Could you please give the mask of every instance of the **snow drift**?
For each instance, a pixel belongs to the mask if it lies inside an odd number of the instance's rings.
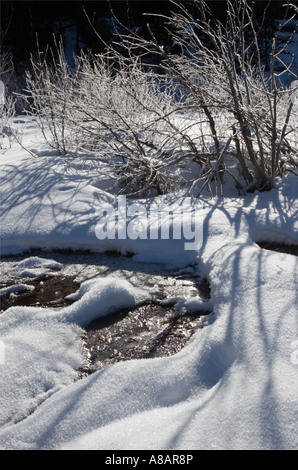
[[[80,333],[84,324],[100,314],[109,314],[114,308],[134,305],[149,298],[150,293],[135,289],[125,280],[107,278],[85,283],[72,297],[74,304],[59,311],[18,307],[8,309],[0,318],[1,338],[5,356],[0,366],[1,380],[1,415],[0,446],[4,449],[297,449],[297,398],[298,366],[293,353],[297,344],[297,260],[295,256],[262,250],[255,242],[262,240],[280,241],[297,244],[297,178],[287,177],[271,192],[219,200],[204,199],[196,205],[204,211],[204,237],[201,247],[196,251],[184,253],[182,240],[145,240],[128,241],[139,262],[151,261],[151,255],[166,265],[170,261],[182,267],[193,262],[210,283],[212,311],[205,325],[179,353],[171,357],[129,361],[113,365],[79,381],[72,380],[84,359]],[[30,246],[93,248],[106,249],[94,239],[94,214],[92,205],[96,198],[109,199],[110,195],[93,187],[82,177],[77,186],[61,191],[74,177],[62,170],[60,159],[43,157],[36,160],[12,149],[3,156],[2,240],[2,252],[21,251]],[[128,240],[113,240],[113,247],[121,252],[127,250]]]

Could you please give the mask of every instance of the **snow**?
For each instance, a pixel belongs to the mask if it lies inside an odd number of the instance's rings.
[[[62,264],[55,261],[56,260],[51,260],[42,258],[35,256],[30,256],[30,257],[18,263],[18,266],[20,269],[25,268],[29,268],[27,269],[33,268],[37,268],[42,267],[48,269],[56,269],[58,270],[62,268]]]
[[[0,328],[2,345],[5,349],[5,363],[11,364],[9,368],[5,367],[0,368],[1,380],[1,402],[0,423],[17,422],[23,419],[43,401],[58,390],[75,375],[75,369],[81,364],[80,343],[77,336],[83,332],[75,325],[86,325],[99,316],[107,315],[119,308],[133,307],[142,303],[150,297],[147,293],[134,287],[127,281],[115,278],[107,278],[88,281],[83,283],[77,294],[73,294],[79,301],[57,312],[39,308],[13,307],[2,314]],[[14,379],[13,385],[10,378]]]
[[[57,262],[54,260],[46,259],[35,256],[31,256],[18,263],[19,274],[21,278],[22,277],[34,278],[35,280],[42,279],[46,276],[55,276],[56,272],[62,268],[62,264]]]
[[[204,301],[199,297],[191,297],[193,298],[183,299],[179,299],[175,306],[175,311],[180,314],[193,313],[202,310],[202,311],[212,309],[212,303],[209,301]]]
[[[0,423],[5,427],[23,420],[51,395],[61,389],[64,384],[70,383],[70,379],[75,375],[75,369],[79,367],[81,363],[80,344],[78,340],[79,330],[73,325],[65,325],[52,318],[50,313],[37,308],[31,308],[14,307],[7,316],[4,312],[1,316],[1,342],[5,352],[5,360],[0,369],[1,392],[0,397],[1,408]]]
[[[22,283],[17,283],[19,284],[16,284],[6,287],[0,289],[0,294],[4,295],[18,293],[22,292],[31,291],[34,289],[34,286]]]
[[[94,279],[83,283],[78,291],[67,297],[77,301],[77,302],[59,312],[58,316],[65,321],[79,324],[80,325],[86,325],[96,318],[107,315],[119,309],[126,308],[131,308],[140,305],[151,298],[150,294],[143,290],[132,286],[128,281],[115,278],[105,277],[107,278]]]
[[[123,253],[131,252],[138,263],[159,262],[162,270],[170,267],[191,272],[196,269],[211,282],[211,299],[206,304],[212,308],[203,325],[180,352],[170,357],[126,361],[112,365],[78,381],[77,372],[86,360],[81,337],[85,325],[97,316],[109,314],[117,308],[138,305],[151,297],[151,290],[134,286],[127,279],[102,275],[84,283],[71,296],[74,303],[60,310],[25,307],[11,307],[0,315],[0,449],[168,449],[298,449],[298,366],[295,353],[297,349],[297,260],[295,256],[261,249],[256,242],[266,240],[297,245],[297,178],[291,175],[279,181],[274,191],[222,199],[203,198],[195,202],[195,217],[203,223],[203,239],[196,250],[184,250],[184,239],[98,240],[95,235],[96,213],[99,204],[112,203],[115,197],[92,183],[99,180],[98,172],[73,170],[72,161],[44,153],[35,158],[13,144],[1,151],[1,254],[20,253],[31,248],[43,248],[46,256],[36,265],[31,255],[20,269],[54,269],[50,251],[55,248],[89,249],[100,252],[113,249]],[[23,133],[23,144],[40,149],[35,123],[25,118],[15,124]],[[200,298],[183,299],[176,297],[177,312],[191,311],[203,303]],[[158,197],[158,203],[171,204],[178,195]]]

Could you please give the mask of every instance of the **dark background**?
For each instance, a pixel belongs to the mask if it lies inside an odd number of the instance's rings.
[[[58,37],[62,37],[66,42],[70,31],[72,40],[68,46],[69,52],[76,52],[82,48],[88,48],[99,53],[104,47],[92,30],[83,11],[83,5],[96,29],[107,43],[113,40],[112,30],[112,22],[106,19],[111,18],[110,5],[113,9],[115,14],[123,23],[131,28],[140,26],[140,32],[146,34],[146,23],[149,22],[160,41],[166,44],[167,38],[164,33],[162,17],[144,17],[143,13],[155,13],[168,15],[173,8],[169,1],[164,0],[158,1],[124,1],[112,0],[109,4],[106,0],[98,1],[48,1],[12,1],[0,0],[1,28],[0,45],[2,49],[11,51],[14,59],[15,69],[21,69],[30,61],[30,54],[36,50],[36,37],[38,36],[39,45],[42,51],[49,44],[53,44],[53,33]],[[267,16],[270,23],[270,18],[278,18],[282,16],[282,1],[272,1]],[[223,19],[225,15],[225,1],[209,1],[209,3],[216,16]],[[267,1],[255,1],[255,7],[257,14],[262,14]],[[191,9],[191,2],[182,2],[189,5]]]

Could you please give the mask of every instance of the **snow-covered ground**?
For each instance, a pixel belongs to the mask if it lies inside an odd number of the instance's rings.
[[[89,249],[94,251],[117,250],[122,253],[134,253],[133,261],[140,263],[160,263],[161,270],[189,268],[198,271],[210,281],[212,314],[207,317],[204,326],[178,354],[170,357],[127,361],[110,366],[81,380],[75,380],[77,371],[84,361],[84,351],[81,336],[82,328],[96,316],[107,315],[117,307],[134,306],[150,298],[152,289],[143,284],[137,286],[120,276],[101,276],[84,284],[73,297],[75,303],[56,311],[43,308],[13,307],[0,314],[0,447],[4,449],[298,449],[298,389],[297,260],[295,256],[261,249],[256,242],[263,240],[298,244],[297,197],[297,178],[289,176],[280,181],[272,192],[220,199],[203,198],[193,202],[193,222],[204,229],[196,249],[185,250],[185,239],[127,239],[99,240],[95,234],[99,207],[115,202],[115,196],[106,191],[106,170],[102,175],[82,162],[55,156],[38,142],[38,133],[34,119],[19,118],[14,124],[22,134],[22,142],[37,154],[35,158],[15,143],[10,147],[6,136],[1,153],[1,250],[3,255],[20,253],[30,248],[44,248],[48,262],[31,257],[18,268],[28,273],[23,285],[30,285],[30,273],[61,269],[59,265],[51,262],[51,248]],[[164,207],[179,202],[179,194],[154,198]],[[199,300],[180,300],[178,306],[191,310]],[[154,201],[149,199],[142,202],[146,208]],[[177,227],[178,219],[174,216],[173,227]]]

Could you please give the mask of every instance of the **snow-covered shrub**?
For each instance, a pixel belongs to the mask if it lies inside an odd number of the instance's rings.
[[[137,57],[124,58],[111,49],[105,54],[95,56],[84,52],[78,57],[74,68],[70,69],[67,65],[60,46],[57,60],[51,55],[51,65],[47,62],[47,58],[41,53],[37,59],[32,61],[33,73],[27,75],[27,98],[31,105],[31,113],[38,116],[38,120],[44,136],[52,146],[64,154],[70,153],[99,162],[104,161],[108,163],[119,192],[131,195],[139,195],[162,194],[170,191],[184,183],[185,179],[180,170],[181,161],[189,159],[197,152],[197,147],[189,133],[193,125],[192,121],[182,119],[179,92],[179,87],[172,81],[149,70],[145,70]]]
[[[21,97],[27,102],[28,108],[27,113],[35,117],[46,141],[56,150],[61,154],[67,153],[66,126],[69,105],[71,101],[72,94],[71,83],[72,70],[68,65],[64,55],[63,45],[60,42],[56,47],[56,51],[48,50],[44,53],[39,50],[36,55],[31,57],[31,70],[26,72],[26,87],[25,94]]]
[[[94,154],[97,158],[108,160],[115,173],[120,191],[130,194],[149,191],[153,188],[160,193],[166,192],[170,189],[172,182],[171,176],[163,171],[169,152],[175,148],[173,137],[173,130],[170,124],[171,115],[175,114],[175,105],[171,96],[171,91],[159,89],[159,84],[152,75],[143,72],[137,61],[127,64],[118,57],[117,72],[110,64],[110,57],[104,55],[91,58],[83,54],[79,60],[76,77],[76,92],[72,103],[71,124],[72,134],[76,136],[76,151],[82,154]]]
[[[11,94],[7,92],[7,84],[12,76],[13,68],[12,55],[7,52],[2,52],[0,47],[0,148],[2,147],[3,137],[8,136],[11,141],[12,135],[10,125],[10,119],[15,113],[15,101]]]
[[[289,167],[297,168],[297,148],[293,147],[292,138],[298,127],[290,124],[294,105],[290,98],[291,94],[289,90],[282,87],[282,77],[289,75],[295,76],[291,69],[291,63],[285,64],[284,54],[295,33],[290,34],[283,46],[278,48],[278,40],[282,36],[283,28],[296,16],[288,17],[291,4],[287,6],[286,14],[271,42],[271,58],[270,69],[267,73],[261,58],[259,39],[259,31],[255,25],[253,6],[245,0],[227,2],[227,16],[225,25],[215,18],[205,0],[196,0],[192,3],[198,8],[195,16],[183,4],[179,2],[179,10],[168,19],[168,30],[174,41],[180,47],[181,53],[165,52],[151,32],[151,41],[140,41],[147,52],[153,47],[162,60],[162,66],[167,73],[176,78],[187,92],[189,104],[193,109],[197,108],[199,113],[203,110],[209,124],[210,132],[215,150],[213,159],[207,162],[207,167],[203,169],[202,176],[205,182],[216,176],[222,176],[217,180],[222,181],[225,172],[229,171],[225,156],[222,152],[221,137],[215,116],[218,112],[229,121],[224,144],[232,137],[225,149],[235,157],[240,171],[240,179],[235,181],[239,186],[243,180],[246,190],[267,190],[274,187],[275,176],[283,174],[285,159]],[[275,70],[279,63],[279,73]]]
[[[110,47],[101,56],[82,52],[71,69],[65,60],[62,44],[57,45],[57,52],[39,53],[32,61],[32,73],[27,75],[27,99],[33,114],[37,116],[45,138],[62,154],[70,153],[99,162],[107,162],[119,192],[131,195],[163,194],[185,185],[192,195],[199,195],[207,187],[211,193],[224,194],[224,182],[231,178],[239,191],[269,190],[274,187],[275,177],[297,169],[297,116],[291,96],[294,91],[281,85],[281,78],[285,75],[291,76],[291,63],[285,64],[283,54],[292,37],[288,37],[284,46],[278,49],[278,39],[282,34],[283,28],[293,17],[282,23],[272,41],[270,71],[265,71],[260,50],[259,31],[255,25],[253,9],[246,0],[227,1],[227,18],[224,24],[214,18],[205,0],[195,0],[193,4],[199,12],[194,17],[183,3],[176,4],[179,9],[168,19],[168,33],[178,48],[172,51],[162,48],[148,26],[149,37],[145,39],[129,31],[121,37],[121,53]],[[145,60],[149,53],[158,55],[158,69]],[[277,61],[282,67],[276,73]]]
[[[193,121],[185,118],[181,111],[185,111],[184,98],[180,94],[180,85],[169,78],[157,74],[150,70],[144,70],[138,58],[130,57],[130,61],[111,51],[107,55],[94,57],[91,62],[85,55],[81,56],[76,77],[77,91],[72,111],[72,127],[77,138],[77,145],[80,153],[94,153],[98,157],[109,161],[114,170],[120,192],[132,195],[141,194],[150,194],[152,190],[160,194],[167,192],[183,184],[185,180],[179,168],[182,162],[199,156],[198,147],[191,133]]]

